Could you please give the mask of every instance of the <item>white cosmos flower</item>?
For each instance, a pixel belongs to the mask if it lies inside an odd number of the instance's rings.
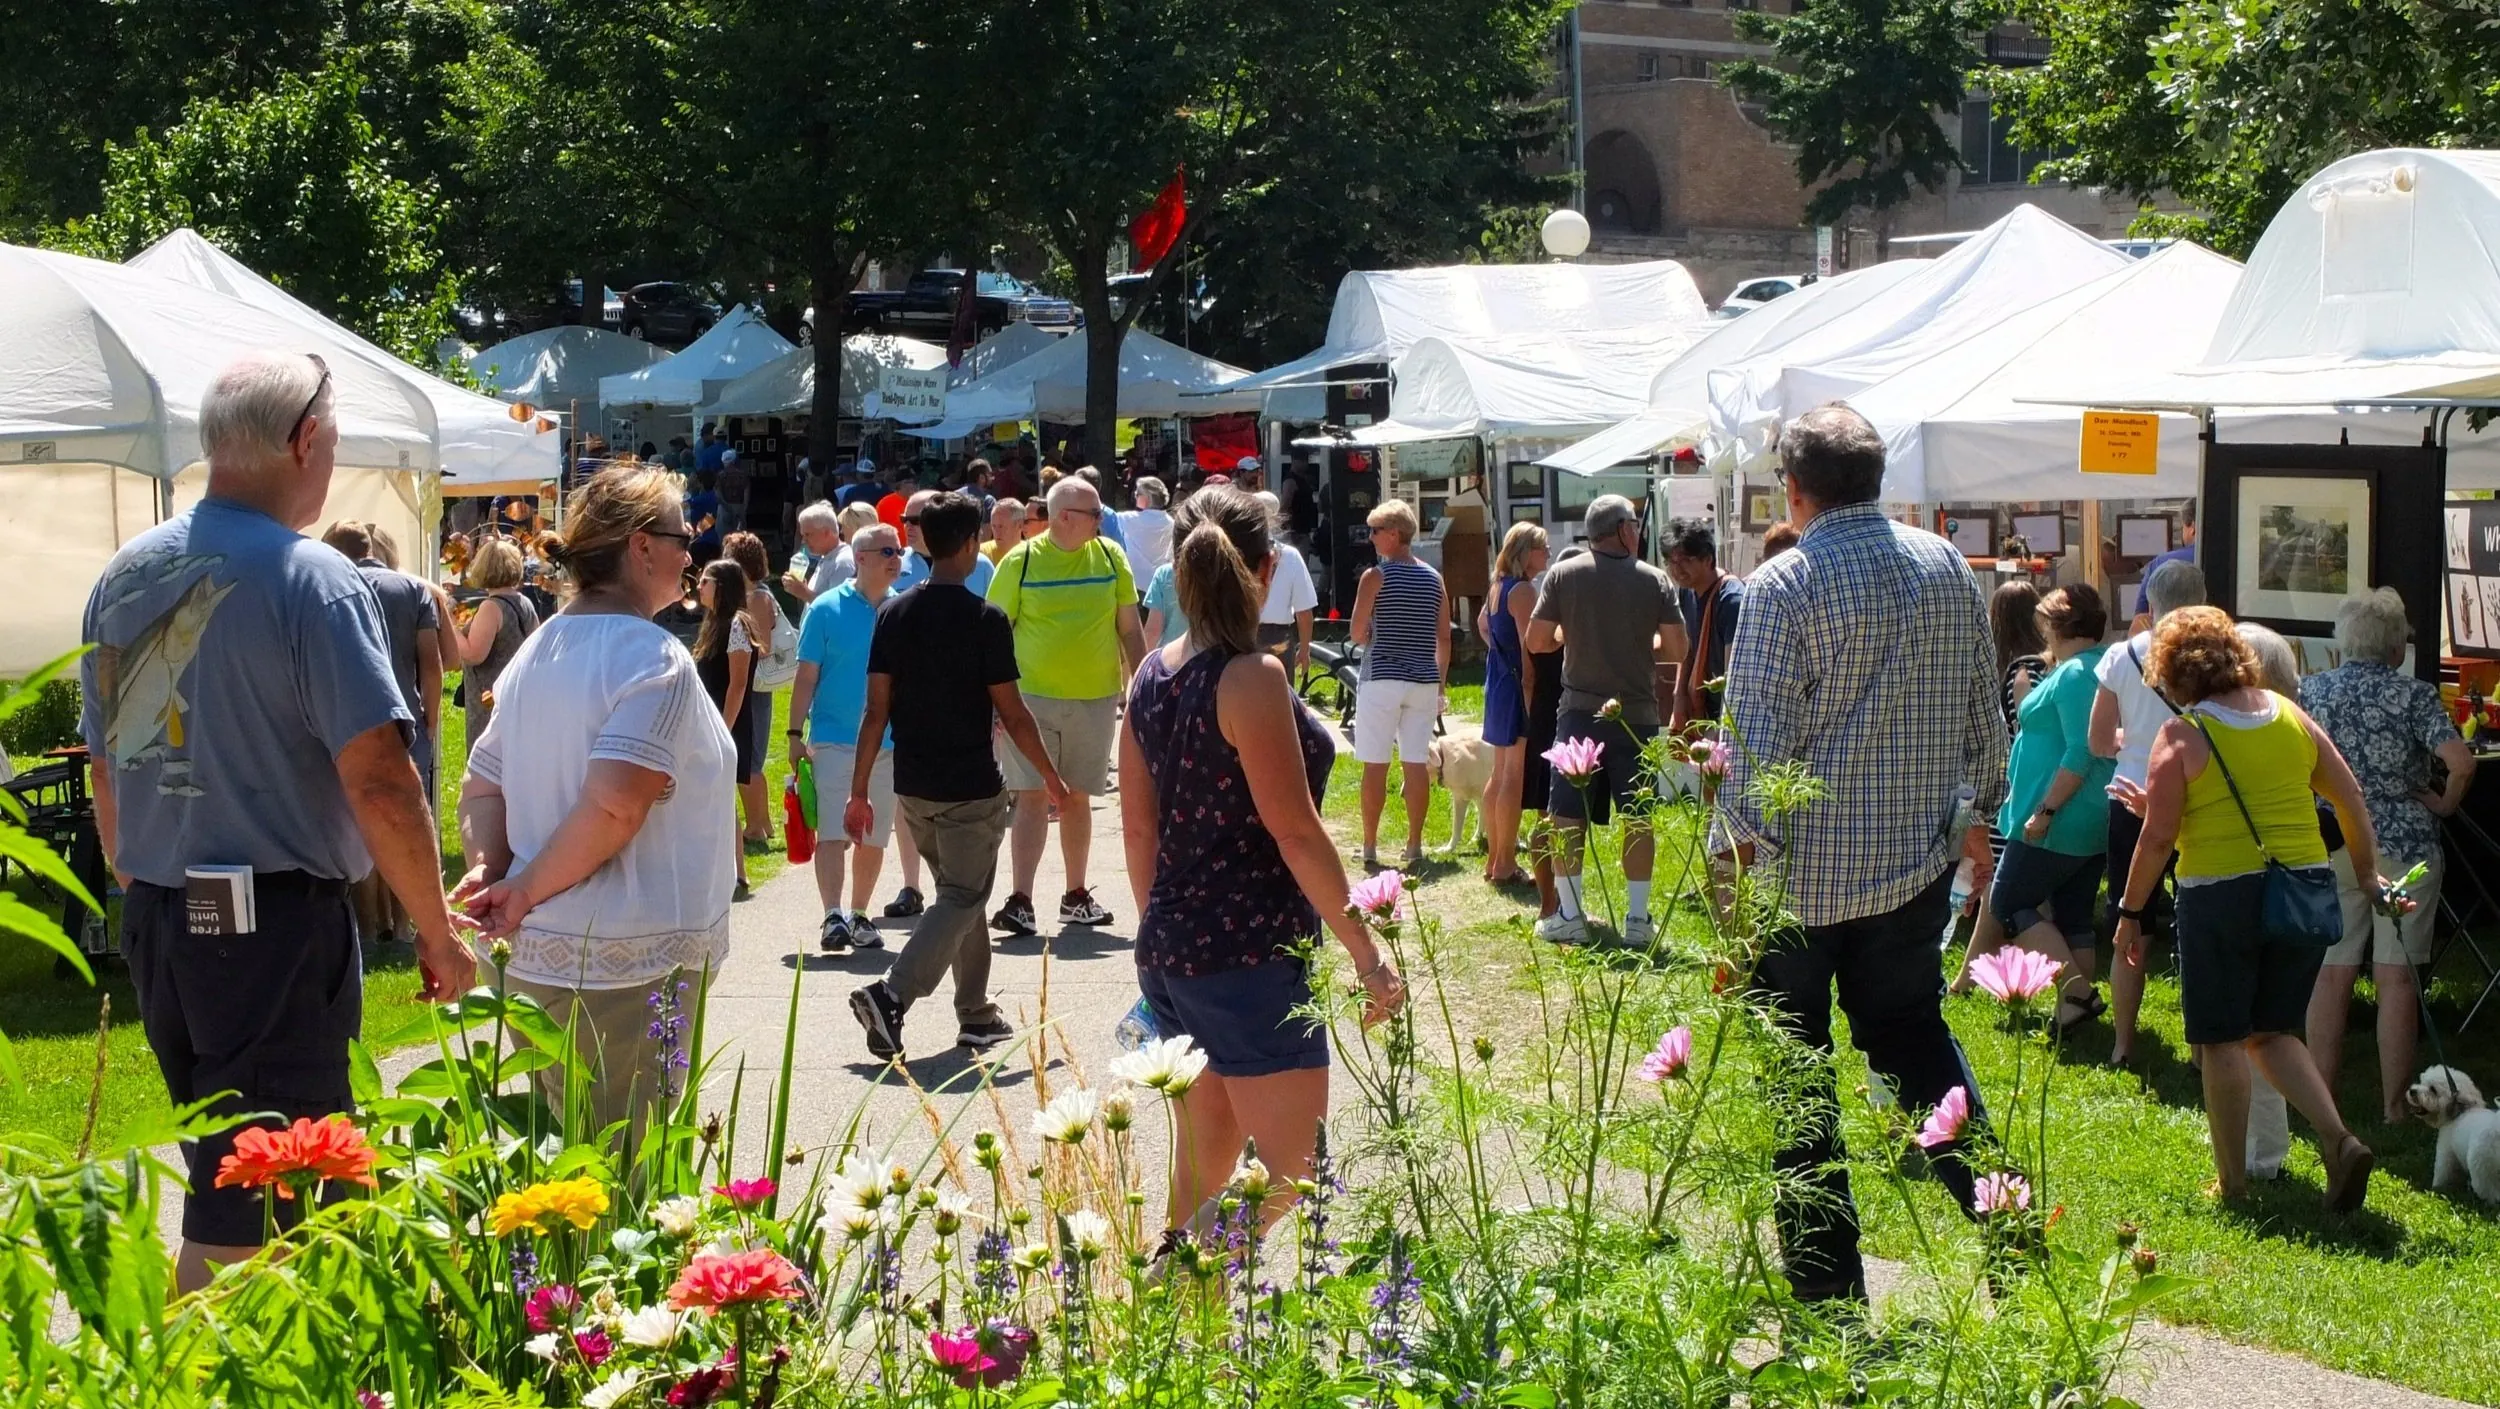
[[[584,1409],[611,1409],[639,1386],[643,1378],[643,1371],[627,1370],[611,1376],[584,1394],[581,1403]]]
[[[619,1336],[626,1344],[652,1349],[667,1349],[685,1328],[686,1316],[665,1306],[651,1306],[626,1313],[619,1318]]]
[[[872,1208],[853,1206],[836,1208],[833,1218],[851,1241],[862,1241],[881,1232],[889,1232],[896,1228],[899,1222],[898,1212],[888,1204]]]
[[[1011,1264],[1018,1272],[1031,1273],[1047,1265],[1051,1259],[1051,1250],[1045,1244],[1030,1244],[1016,1250],[1011,1257]]]
[[[828,1203],[837,1212],[854,1209],[872,1211],[882,1206],[888,1194],[888,1162],[881,1156],[853,1154],[844,1156],[836,1170],[828,1196]]]
[[[682,1239],[691,1236],[696,1230],[701,1209],[700,1201],[690,1196],[679,1196],[662,1201],[651,1209],[651,1216],[655,1227],[666,1236]]]
[[[559,1354],[560,1341],[556,1333],[550,1332],[534,1336],[525,1343],[525,1350],[532,1356],[552,1363]]]
[[[971,1220],[973,1209],[972,1201],[966,1194],[952,1189],[938,1192],[935,1208],[935,1227],[941,1235],[951,1234]]]
[[[1098,1098],[1091,1090],[1080,1087],[1069,1090],[1035,1113],[1032,1128],[1045,1141],[1070,1145],[1081,1144],[1095,1121],[1099,1106]]]
[[[1182,1035],[1152,1041],[1112,1062],[1109,1068],[1112,1074],[1176,1099],[1190,1089],[1207,1065],[1207,1053],[1196,1048],[1190,1036]]]
[[[1134,1101],[1130,1086],[1124,1084],[1102,1097],[1101,1113],[1104,1129],[1116,1133],[1129,1129],[1134,1120]]]
[[[1082,1257],[1099,1257],[1107,1250],[1111,1229],[1110,1221],[1102,1214],[1088,1210],[1081,1210],[1065,1215],[1066,1235]]]

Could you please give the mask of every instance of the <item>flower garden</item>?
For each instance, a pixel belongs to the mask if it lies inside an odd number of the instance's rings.
[[[1890,1144],[1857,1192],[1872,1217],[1911,1228],[1909,1267],[1878,1322],[1800,1304],[1781,1275],[1770,1227],[1778,1128],[1828,1063],[1788,1041],[1736,983],[1778,912],[1777,875],[1747,874],[1714,889],[1684,801],[1658,801],[1660,886],[1696,897],[1673,954],[1565,953],[1518,940],[1531,997],[1526,1019],[1493,1037],[1467,1018],[1443,927],[1393,878],[1365,884],[1354,902],[1411,977],[1415,1001],[1395,1020],[1365,1029],[1351,985],[1315,952],[1344,1085],[1311,1177],[1288,1184],[1245,1149],[1211,1218],[1169,1234],[1158,1211],[1170,1172],[1146,1153],[1205,1063],[1183,1038],[1148,1044],[1090,1082],[1045,1021],[1005,1060],[1031,1070],[1035,1112],[1016,1122],[981,1073],[923,1094],[925,1138],[872,1147],[856,1113],[841,1129],[790,1129],[791,1073],[736,1072],[727,1112],[705,1111],[704,1012],[685,983],[653,995],[663,1096],[646,1125],[596,1130],[537,1095],[542,1068],[584,1076],[568,1038],[528,999],[482,987],[374,1046],[422,1042],[430,1058],[387,1087],[367,1050],[355,1052],[357,1115],[243,1134],[219,1179],[273,1191],[270,1249],[176,1300],[158,1206],[181,1176],[147,1151],[206,1122],[194,1111],[107,1148],[23,1138],[0,1143],[0,1382],[13,1405],[901,1406],[2122,1404],[2120,1374],[2147,1309],[2186,1286],[2129,1230],[2064,1219],[2045,1118],[2056,1067],[2044,1008],[2053,978],[2013,950],[1980,974],[2025,1057],[1983,1126],[1960,1091],[1932,1112],[1878,1113]],[[1984,1174],[1972,1218],[1942,1218],[1915,1178],[1922,1151],[1959,1138]],[[1811,804],[1812,780],[1773,769],[1760,786],[1773,817]],[[1589,891],[1601,917],[1620,888],[1595,868]]]

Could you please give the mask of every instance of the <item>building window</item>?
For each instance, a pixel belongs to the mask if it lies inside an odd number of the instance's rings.
[[[1636,58],[1636,81],[1647,83],[1657,81],[1660,77],[1660,56],[1653,52],[1642,52]]]
[[[2018,184],[2028,182],[2040,163],[2071,154],[2073,148],[2033,149],[2016,148],[2010,137],[2010,119],[1993,114],[1991,98],[1983,96],[1967,99],[1962,106],[1960,153],[1967,171],[1965,185]]]
[[[1761,0],[1724,0],[1724,8],[1731,11],[1742,10],[1756,10],[1764,8]]]

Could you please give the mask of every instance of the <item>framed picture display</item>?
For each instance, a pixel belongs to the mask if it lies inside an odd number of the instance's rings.
[[[1541,500],[1544,496],[1543,474],[1540,466],[1531,461],[1511,461],[1506,463],[1507,500]]]
[[[1749,532],[1758,533],[1766,530],[1781,518],[1781,495],[1771,486],[1746,486],[1742,492],[1742,527]]]
[[[2418,445],[2242,444],[2216,440],[2208,446],[2204,484],[2204,532],[2199,539],[2199,557],[2214,605],[2294,639],[2329,640],[2340,604],[2379,587],[2391,587],[2403,598],[2415,643],[2414,668],[2422,678],[2437,678],[2441,616],[2463,606],[2446,586],[2445,450]]]
[[[2065,552],[2063,515],[2055,512],[2017,513],[2012,516],[2012,533],[2023,538],[2034,556],[2055,557]]]
[[[1993,558],[1999,545],[1999,514],[1993,509],[1963,506],[1938,512],[1936,531],[1947,539],[1968,558]]]
[[[2500,611],[2500,501],[2488,500],[2443,504],[2443,535],[2445,540],[2446,602],[2451,640],[2458,654],[2500,658],[2500,623],[2493,614]]]
[[[2130,514],[2117,516],[2119,551],[2121,559],[2142,562],[2174,548],[2174,520],[2167,514]]]

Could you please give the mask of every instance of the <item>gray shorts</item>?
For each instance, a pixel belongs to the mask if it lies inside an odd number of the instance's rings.
[[[1047,756],[1071,791],[1097,797],[1108,790],[1110,756],[1116,735],[1118,696],[1073,700],[1028,695],[1023,697],[1036,723]],[[1014,742],[1002,733],[996,739],[997,760],[1006,788],[1011,791],[1040,791],[1044,782]]]

